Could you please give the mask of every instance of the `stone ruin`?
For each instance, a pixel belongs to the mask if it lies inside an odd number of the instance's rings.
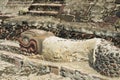
[[[25,50],[25,52],[39,54],[43,55],[44,60],[48,61],[57,62],[77,62],[88,61],[90,66],[96,70],[98,72],[103,75],[111,77],[120,77],[120,56],[119,58],[120,50],[120,28],[116,25],[116,21],[120,19],[117,16],[120,10],[120,0],[77,0],[54,0],[56,1],[52,0],[50,2],[45,0],[24,0],[26,1],[20,0],[1,0],[0,5],[1,6],[0,9],[1,12],[6,14],[19,15],[25,17],[23,18],[14,18],[5,20],[4,23],[1,23],[0,28],[0,39],[14,40],[18,40],[20,43],[21,50],[19,50],[19,48],[10,47],[13,49],[13,52],[17,52],[23,54]],[[53,20],[48,21],[43,19],[42,17],[39,21],[39,19],[34,16],[40,16],[38,15],[47,16],[54,16],[60,19],[60,23],[55,20],[57,22],[51,21]],[[31,15],[35,17],[30,18],[25,16],[31,16]],[[74,23],[76,24],[71,24],[71,22],[76,22]],[[6,48],[6,46],[1,48],[0,49]],[[61,22],[62,20],[67,22]],[[80,23],[76,23],[77,22],[82,22]],[[44,17],[47,19],[49,18]],[[38,29],[40,30],[35,30]],[[50,32],[45,32],[48,31]]]
[[[120,59],[119,54],[120,56],[120,49],[114,46],[112,43],[105,40],[104,39],[96,38],[86,40],[82,40],[66,39],[61,38],[57,37],[56,37],[51,33],[39,30],[34,30],[36,29],[32,30],[26,31],[21,34],[21,38],[20,45],[22,45],[21,48],[24,52],[25,51],[32,53],[32,50],[35,52],[39,53],[39,54],[43,55],[44,59],[44,60],[56,62],[79,62],[83,60],[85,60],[89,62],[91,66],[97,70],[97,71],[103,75],[109,76],[112,77],[116,77],[120,76],[120,71],[119,73],[120,68],[120,64],[119,63]],[[36,50],[35,48],[31,49],[31,51],[29,51],[31,46],[32,47],[33,47],[36,46]],[[35,41],[34,45],[33,46],[31,40]],[[32,45],[27,45],[26,47],[26,44],[30,44]],[[49,35],[51,36],[48,36]],[[23,42],[25,43],[22,43]]]

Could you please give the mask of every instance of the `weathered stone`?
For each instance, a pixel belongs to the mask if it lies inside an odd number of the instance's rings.
[[[115,0],[115,3],[120,4],[120,0]]]
[[[50,73],[50,68],[49,67],[45,65],[41,65],[39,69],[39,72],[36,74],[40,75],[44,75]]]
[[[50,68],[50,72],[55,74],[58,75],[59,75],[59,68],[56,66],[49,66]]]
[[[102,79],[89,75],[88,75],[76,70],[75,71],[70,69],[68,69],[64,67],[62,67],[60,71],[61,75],[65,77],[69,77],[73,80],[100,80]]]
[[[88,55],[90,54],[92,49],[94,49],[96,42],[97,39],[92,39],[83,41],[77,40],[69,40],[56,37],[48,37],[50,38],[46,38],[43,42],[43,53],[42,53],[45,59],[51,61],[80,61],[82,59],[86,59],[86,60],[88,59]]]
[[[94,64],[97,71],[104,75],[111,76],[111,77],[120,76],[119,74],[117,75],[118,72],[117,71],[119,70],[119,66],[117,65],[119,65],[118,61],[119,63],[118,56],[115,56],[119,54],[120,54],[120,53],[119,49],[110,43],[106,42],[106,41],[99,42],[102,44],[97,44],[102,46],[95,49],[101,49],[99,50],[95,50],[96,53],[97,51],[97,55],[95,56],[98,56],[94,58],[98,61],[95,61],[95,64]],[[102,57],[97,57],[100,56]],[[100,50],[100,54],[99,52]]]
[[[22,50],[25,51],[32,53],[41,54],[42,52],[42,43],[45,38],[52,36],[54,36],[54,34],[50,32],[43,31],[43,30],[32,29],[27,31],[26,31],[22,33],[20,39],[19,38],[20,45]]]

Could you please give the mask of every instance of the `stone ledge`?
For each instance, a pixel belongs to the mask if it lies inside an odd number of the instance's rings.
[[[88,62],[82,62],[66,63],[57,63],[45,61],[42,60],[29,58],[29,56],[26,56],[18,54],[8,52],[4,51],[0,51],[0,59],[4,60],[5,61],[9,62],[13,64],[17,67],[23,68],[21,67],[29,68],[29,72],[30,71],[36,70],[36,73],[38,70],[38,74],[42,75],[50,73],[52,73],[63,76],[64,77],[69,77],[74,80],[76,79],[81,80],[81,79],[88,80],[88,79],[95,80],[116,80],[116,77],[115,79],[113,78],[109,78],[101,75],[94,70],[90,67],[89,66]]]

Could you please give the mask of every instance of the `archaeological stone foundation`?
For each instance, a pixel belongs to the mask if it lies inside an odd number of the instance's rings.
[[[21,75],[22,73],[29,76],[33,75],[32,73],[43,75],[53,73],[60,76],[68,78],[72,80],[119,80],[120,74],[120,25],[119,21],[120,17],[120,0],[0,0],[0,56],[0,60],[6,61],[15,66],[11,68],[11,65],[4,69],[0,69],[0,73],[1,77],[5,73],[9,73],[13,75]],[[18,66],[19,70],[16,69]],[[15,73],[17,70],[17,74]]]

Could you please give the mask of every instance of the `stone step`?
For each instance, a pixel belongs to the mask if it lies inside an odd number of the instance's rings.
[[[115,5],[118,7],[120,7],[120,4]]]
[[[13,17],[13,15],[0,15],[0,19],[5,19]]]
[[[52,3],[50,4],[46,3],[48,4],[44,3],[42,4],[38,3],[34,3],[36,4],[32,4],[31,6],[46,6],[57,7],[61,7],[63,5],[61,4],[56,4]]]
[[[30,7],[27,9],[29,10],[28,13],[37,14],[38,15],[42,15],[40,14],[44,15],[44,14],[49,16],[50,14],[51,16],[59,14],[59,12],[61,12],[65,4],[64,5],[64,0],[40,0],[42,1],[38,0],[34,0]]]
[[[57,11],[28,11],[28,13],[39,14],[45,14],[56,15],[60,12]]]
[[[51,0],[47,1],[43,0],[34,0],[33,3],[59,3],[57,4],[62,3],[64,3],[64,0]]]
[[[30,4],[32,2],[30,1],[28,2],[9,2],[6,4]]]

